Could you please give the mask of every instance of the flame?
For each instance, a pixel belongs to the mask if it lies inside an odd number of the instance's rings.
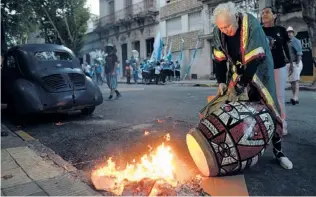
[[[144,135],[145,136],[149,135],[151,133],[149,131],[145,130]]]
[[[163,123],[163,120],[157,119],[158,124],[159,123]]]
[[[92,172],[92,178],[103,177],[110,177],[114,179],[115,185],[124,185],[124,181],[128,180],[129,181],[140,181],[145,178],[149,178],[151,179],[158,180],[162,179],[173,186],[177,186],[176,176],[175,178],[174,156],[171,151],[171,147],[167,146],[163,143],[148,154],[142,156],[139,163],[136,163],[135,160],[130,164],[126,165],[125,169],[121,170],[116,167],[116,163],[110,157],[107,161],[106,166],[100,168]],[[170,135],[168,135],[169,139],[170,141]],[[150,150],[152,148],[149,146]]]

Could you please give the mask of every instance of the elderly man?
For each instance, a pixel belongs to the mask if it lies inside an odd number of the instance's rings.
[[[274,72],[274,68],[272,56],[267,39],[260,25],[259,21],[250,14],[237,12],[235,4],[231,2],[218,5],[214,11],[214,19],[217,27],[213,30],[215,44],[213,53],[216,66],[216,76],[219,84],[218,91],[219,97],[208,105],[202,113],[205,117],[227,101],[247,100],[254,101],[263,101],[271,110],[275,116],[278,125],[275,133],[272,139],[273,147],[274,145],[273,153],[280,163],[280,165],[286,169],[291,169],[293,166],[292,162],[286,157],[282,151],[281,145],[282,127],[282,121],[280,115],[280,110],[275,89]],[[229,65],[227,70],[227,62]]]

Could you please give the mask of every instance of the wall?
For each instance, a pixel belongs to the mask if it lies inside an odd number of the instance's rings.
[[[178,1],[177,1],[167,4],[164,6],[160,8],[160,19],[163,20],[167,19],[169,17],[174,17],[177,15],[182,15],[185,13],[192,12],[192,9],[200,8],[201,10],[203,5],[200,1],[194,0],[180,0]]]
[[[108,7],[107,4],[108,6],[108,1],[106,0],[99,0],[99,8],[100,18],[108,15],[109,13]]]

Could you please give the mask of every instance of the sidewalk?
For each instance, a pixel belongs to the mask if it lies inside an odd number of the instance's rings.
[[[46,147],[30,136],[22,131],[12,132],[5,126],[1,123],[1,131],[7,131],[9,135],[1,138],[1,196],[64,196],[68,195],[72,196],[76,195],[85,196],[101,196],[83,181],[79,171],[53,152],[52,150]]]

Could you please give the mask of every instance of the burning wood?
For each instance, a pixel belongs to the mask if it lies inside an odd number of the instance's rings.
[[[144,131],[144,136],[146,136],[150,134],[151,133],[147,130]]]
[[[150,150],[150,153],[142,156],[140,162],[136,164],[135,159],[132,164],[127,164],[125,169],[119,169],[110,157],[108,160],[107,165],[92,172],[91,178],[92,182],[97,190],[104,190],[118,195],[129,196],[166,196],[189,195],[202,195],[198,184],[187,183],[181,184],[177,181],[175,174],[174,156],[171,151],[171,147],[167,146],[163,143],[154,150]],[[166,135],[166,139],[170,141],[170,135]]]

